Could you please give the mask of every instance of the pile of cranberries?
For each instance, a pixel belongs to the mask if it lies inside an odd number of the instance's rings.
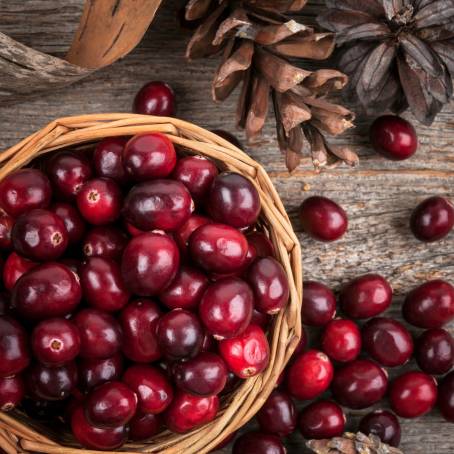
[[[15,171],[0,182],[0,240],[3,290],[0,296],[0,407],[4,412],[18,406],[33,418],[45,421],[66,420],[79,443],[88,448],[114,450],[129,440],[146,440],[165,428],[182,434],[214,419],[220,409],[220,395],[230,392],[241,380],[261,373],[269,364],[269,344],[265,333],[272,317],[288,303],[289,289],[286,273],[274,256],[273,245],[256,224],[261,211],[260,197],[252,182],[238,173],[220,173],[213,161],[199,156],[180,156],[169,139],[158,132],[129,137],[114,137],[101,140],[90,153],[63,151],[28,168]],[[160,110],[169,113],[174,107],[160,103]]]

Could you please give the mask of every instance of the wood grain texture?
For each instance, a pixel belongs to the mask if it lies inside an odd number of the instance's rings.
[[[334,142],[352,145],[362,159],[358,169],[341,167],[316,176],[307,157],[294,175],[288,175],[274,139],[274,126],[271,117],[266,127],[262,143],[246,150],[269,172],[284,202],[303,247],[303,262],[306,278],[319,279],[336,288],[353,276],[370,271],[381,272],[390,279],[396,291],[396,299],[388,314],[399,316],[402,298],[409,289],[428,278],[444,277],[454,282],[454,233],[440,243],[424,245],[413,239],[408,229],[409,213],[416,204],[427,196],[437,194],[454,197],[454,102],[445,108],[431,128],[418,126],[421,145],[417,154],[409,161],[397,163],[384,160],[371,151],[366,134],[371,120],[359,114],[356,128]],[[211,77],[217,65],[216,60],[184,61],[185,42],[190,35],[179,28],[175,15],[184,2],[180,0],[166,0],[153,25],[137,48],[124,59],[67,88],[19,103],[0,106],[1,131],[0,150],[5,148],[57,117],[82,113],[130,110],[133,97],[142,84],[151,79],[164,79],[175,88],[179,102],[177,115],[205,127],[234,130],[235,96],[219,106],[210,101]],[[0,0],[0,31],[42,51],[61,56],[69,46],[82,8],[82,0],[67,0],[61,8],[55,7],[55,0]],[[329,245],[313,242],[302,233],[297,218],[297,209],[303,198],[315,194],[323,194],[340,202],[349,213],[350,225],[348,234],[339,242]],[[406,454],[454,454],[454,426],[446,423],[435,410],[429,416],[411,421],[403,421],[403,449]],[[289,454],[300,453],[303,440],[298,433],[289,439]],[[321,6],[323,0],[312,0],[305,10],[309,24]],[[355,412],[349,419],[349,428],[354,430],[361,412]]]

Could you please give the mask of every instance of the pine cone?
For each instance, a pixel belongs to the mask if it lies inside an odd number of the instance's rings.
[[[188,45],[186,54],[188,58],[199,58],[222,53],[222,61],[215,74],[212,89],[212,96],[215,101],[224,101],[238,85],[243,84],[237,110],[237,125],[244,128],[249,142],[257,141],[263,129],[272,99],[276,120],[278,141],[281,151],[285,154],[287,167],[291,171],[296,168],[306,148],[310,149],[314,165],[319,168],[340,160],[354,166],[358,161],[357,155],[347,148],[329,146],[323,134],[338,135],[353,126],[354,114],[342,106],[328,102],[325,98],[329,93],[342,89],[349,80],[342,72],[328,69],[310,71],[294,66],[287,58],[302,58],[321,60],[328,58],[334,49],[334,37],[332,33],[316,33],[314,29],[289,18],[283,14],[299,11],[305,6],[307,0],[190,0],[186,7],[186,20],[201,21]]]
[[[350,86],[351,92],[369,114],[376,114],[388,109],[397,112],[410,108],[417,119],[424,124],[430,125],[445,104],[449,102],[453,94],[454,60],[454,0],[326,0],[329,10],[318,18],[319,24],[331,31],[337,33],[337,44],[343,48],[340,58],[340,68],[351,77]]]
[[[360,432],[356,434],[350,433],[346,433],[341,437],[337,437],[325,440],[311,440],[306,443],[307,447],[311,449],[316,454],[404,454],[401,450],[383,443],[377,436],[373,435],[366,436]]]

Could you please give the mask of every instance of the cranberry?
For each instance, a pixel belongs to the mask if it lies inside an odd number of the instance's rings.
[[[429,412],[435,405],[437,398],[437,385],[434,378],[424,373],[415,371],[411,371],[401,375],[392,382],[390,389],[390,401],[393,409],[397,415],[406,418],[413,418],[421,416]]]
[[[438,406],[442,415],[446,420],[450,422],[454,422],[454,370],[444,377],[439,386],[439,391]]]
[[[125,248],[121,265],[122,273],[124,281],[128,289],[134,294],[144,296],[152,296],[159,293],[173,280],[177,273],[180,260],[178,248],[172,238],[164,234],[151,232],[133,238]]]
[[[402,308],[403,316],[408,323],[421,328],[440,328],[454,319],[454,287],[447,282],[442,280],[433,280],[425,283],[414,289],[407,295]]]
[[[298,355],[304,351],[308,343],[308,336],[304,326],[302,326],[300,339],[293,353],[293,357]]]
[[[66,399],[77,385],[77,368],[74,362],[69,362],[64,365],[59,367],[49,367],[39,363],[35,363],[27,372],[26,377],[27,388],[32,397],[40,399],[51,400],[61,400]]]
[[[353,321],[344,319],[335,319],[328,323],[325,328],[321,339],[322,350],[333,360],[341,362],[346,362],[351,361],[357,358],[361,350],[361,334],[359,328]]]
[[[193,358],[183,362],[176,363],[173,369],[173,376],[176,385],[183,391],[193,395],[204,396],[217,395],[224,389],[227,379],[227,366],[221,357],[215,353],[207,352],[203,352]]]
[[[260,326],[265,331],[268,327],[272,318],[271,315],[261,312],[254,308],[252,314],[251,320],[250,323],[253,324]]]
[[[21,325],[15,320],[7,316],[0,316],[0,377],[4,377],[14,375],[20,372],[28,366],[30,360],[28,346],[27,336],[25,331]]]
[[[102,225],[110,223],[114,221],[119,217],[122,203],[122,195],[119,186],[114,180],[106,178],[98,178],[87,181],[80,190],[77,195],[77,205],[80,212],[85,219],[90,223],[96,225]]]
[[[185,185],[195,200],[203,200],[208,194],[214,180],[218,173],[216,165],[210,160],[202,156],[188,156],[179,160],[176,165],[172,175],[175,180],[179,181]]]
[[[219,398],[215,395],[207,397],[194,396],[190,394],[178,391],[169,407],[164,415],[167,428],[171,431],[177,433],[185,433],[202,425],[206,424],[215,418],[219,410]]]
[[[333,402],[325,400],[322,400],[317,402],[313,402],[302,410],[299,416],[298,426],[304,438],[309,439],[327,439],[341,436],[344,432],[346,420],[345,414],[340,406]]]
[[[123,371],[123,359],[122,354],[118,353],[111,357],[104,359],[91,359],[83,358],[79,361],[78,368],[79,384],[82,388],[82,389],[87,391],[106,382],[113,380],[117,380],[120,378]]]
[[[391,305],[393,292],[389,283],[381,276],[377,274],[366,274],[353,280],[344,287],[340,294],[340,303],[343,311],[351,318],[360,319],[374,317],[386,310]]]
[[[243,146],[237,137],[231,133],[227,131],[219,129],[217,129],[210,131],[213,133],[219,136],[225,140],[229,142],[238,148],[242,150]]]
[[[134,113],[150,115],[165,116],[174,116],[175,112],[175,96],[171,87],[166,83],[159,81],[151,81],[144,85],[139,91],[134,99],[133,108]]]
[[[51,211],[56,215],[62,219],[66,229],[68,236],[68,245],[75,245],[80,242],[85,232],[86,226],[84,221],[80,215],[77,209],[72,205],[65,203],[56,203],[51,206]]]
[[[315,350],[310,350],[297,357],[288,369],[287,378],[287,388],[291,395],[300,400],[308,400],[313,399],[327,390],[333,378],[333,367],[329,358],[322,352]]]
[[[3,283],[5,288],[10,291],[12,290],[15,284],[21,276],[39,264],[22,257],[15,252],[12,252],[8,257],[4,264],[3,273]]]
[[[376,152],[391,160],[404,160],[410,157],[416,152],[418,145],[418,141],[415,129],[409,122],[404,119],[397,116],[389,115],[384,115],[375,120],[370,129],[370,141]]]
[[[113,450],[119,448],[127,441],[128,433],[126,426],[110,427],[106,427],[102,428],[96,427],[89,423],[85,416],[83,406],[79,405],[72,413],[71,422],[71,427],[73,434],[76,439],[83,447],[96,450]]]
[[[383,443],[389,444],[390,446],[399,447],[401,436],[401,431],[400,424],[396,416],[391,412],[384,410],[376,410],[364,416],[361,420],[359,426],[359,430],[366,435],[373,434],[379,437]]]
[[[125,371],[122,381],[132,390],[137,394],[138,400],[138,410],[144,413],[158,414],[163,412],[170,404],[173,398],[173,390],[171,385],[164,374],[157,368],[150,366],[137,364],[130,367]]]
[[[12,296],[12,305],[24,317],[37,320],[53,317],[62,317],[71,313],[78,305],[81,299],[82,293],[80,284],[75,274],[66,265],[50,262],[35,267],[22,276],[16,283],[13,289]]]
[[[20,375],[5,377],[0,378],[0,411],[10,411],[16,407],[23,399],[25,394],[25,386],[22,378]]]
[[[82,265],[80,273],[81,284],[84,296],[88,303],[92,306],[98,309],[109,312],[114,312],[123,308],[128,302],[131,295],[126,288],[122,278],[120,267],[115,261],[98,257],[91,257]]]
[[[334,318],[336,313],[336,299],[332,290],[322,283],[314,281],[305,281],[303,285],[302,321],[305,325],[314,326],[324,326]]]
[[[160,301],[170,309],[179,308],[191,310],[197,308],[202,297],[208,285],[208,279],[205,274],[197,269],[187,266],[182,266],[175,277],[172,282],[159,296]]]
[[[202,327],[197,317],[191,312],[181,309],[174,309],[161,317],[158,324],[157,333],[159,347],[166,358],[172,360],[183,359],[193,357],[200,351],[204,335]]]
[[[388,381],[385,371],[372,361],[366,360],[356,360],[347,364],[335,372],[332,384],[332,391],[335,398],[342,405],[354,409],[362,409],[368,407],[381,400],[385,394],[387,389]]]
[[[44,173],[36,169],[21,169],[8,175],[0,181],[0,207],[8,214],[14,218],[16,218],[22,214],[36,208],[48,208],[51,198],[51,186],[48,178]]]
[[[412,214],[410,221],[410,227],[414,235],[418,240],[426,242],[431,242],[439,240],[447,236],[454,226],[454,205],[448,199],[441,197],[430,197],[425,200],[416,207]]]
[[[6,250],[10,250],[12,247],[11,233],[14,223],[14,219],[9,215],[6,212],[0,211],[0,249]]]
[[[225,278],[210,285],[206,291],[200,303],[199,314],[202,321],[208,332],[213,335],[216,339],[222,339],[235,337],[243,333],[249,324],[252,316],[254,298],[252,290],[247,283],[240,279],[232,277],[233,278]]]
[[[347,215],[343,208],[333,201],[325,197],[317,196],[312,196],[303,201],[300,207],[299,214],[303,230],[310,236],[317,240],[327,242],[334,241],[342,237],[348,229],[348,220]]]
[[[413,351],[413,343],[412,336],[402,323],[390,318],[381,317],[369,320],[362,328],[362,336],[364,348],[371,357],[383,366],[393,367],[405,364],[411,358]]]
[[[95,149],[93,156],[93,162],[95,171],[97,176],[100,177],[110,178],[114,180],[119,184],[122,185],[128,182],[128,178],[122,160],[122,156],[123,150],[128,140],[128,137],[111,137],[105,138],[99,142]]]
[[[238,438],[233,445],[232,454],[286,454],[286,450],[283,443],[279,437],[275,435],[258,432],[247,432]]]
[[[418,366],[425,372],[432,375],[441,375],[450,371],[454,365],[454,342],[450,332],[440,328],[435,328],[426,331],[417,338],[415,355]]]
[[[90,423],[98,427],[114,427],[127,424],[135,414],[137,406],[137,397],[135,393],[123,383],[118,381],[112,381],[103,384],[91,391],[84,405],[87,419]]]
[[[128,241],[127,237],[123,231],[113,226],[97,226],[90,230],[85,237],[83,243],[82,248],[83,252],[86,257],[99,257],[116,260],[120,259]]]
[[[129,421],[129,430],[130,428],[129,438],[133,441],[143,441],[149,439],[155,435],[159,433],[162,423],[161,417],[159,415],[149,414],[139,412]]]
[[[157,304],[151,300],[143,299],[138,299],[128,304],[122,311],[119,318],[123,333],[123,338],[122,349],[126,357],[133,361],[144,363],[152,362],[158,360],[161,356],[161,352],[158,346],[157,333],[157,325],[161,316],[161,312]]]
[[[122,333],[121,328],[117,321],[111,315],[96,309],[84,309],[74,316],[74,321],[79,330],[81,341],[80,357],[90,359],[103,359],[111,357],[119,351],[122,340]]]
[[[263,257],[274,256],[276,255],[274,246],[270,239],[262,232],[254,231],[247,234],[248,243],[254,246],[256,253],[258,257]]]
[[[45,261],[54,260],[61,256],[67,248],[69,240],[68,233],[63,220],[57,215],[50,211],[41,209],[35,209],[20,216],[16,221],[12,231],[12,240],[15,251],[21,255],[32,260],[39,261]]]
[[[176,164],[177,160],[175,149],[168,137],[160,133],[149,133],[135,136],[128,141],[123,151],[123,161],[127,174],[135,181],[139,182],[157,178],[165,178],[172,172]]]
[[[31,343],[32,350],[36,359],[42,363],[50,367],[61,366],[65,363],[73,360],[79,354],[80,348],[80,338],[78,330],[74,323],[68,320],[61,318],[54,318],[45,320],[38,324],[32,332]]]
[[[258,325],[249,325],[243,333],[235,338],[222,340],[219,344],[219,351],[224,360],[227,364],[228,368],[240,378],[248,378],[256,375],[262,372],[269,364],[270,350],[267,338],[263,330]]]
[[[0,316],[8,314],[10,310],[10,297],[8,293],[4,292],[0,292]]]
[[[234,272],[241,269],[245,264],[248,251],[248,244],[244,235],[234,228],[227,225],[219,224],[207,224],[198,228],[191,236],[189,240],[189,247],[190,253],[195,262],[203,268],[208,271],[216,273],[227,273]]]
[[[188,247],[189,239],[193,232],[203,225],[210,223],[211,221],[210,219],[204,216],[193,214],[188,219],[181,227],[174,232],[174,237],[182,253],[186,253]]]
[[[238,173],[225,172],[216,177],[211,188],[207,201],[207,209],[211,216],[215,221],[229,225],[236,228],[240,228],[247,227],[255,223],[260,213],[261,207],[260,197],[257,190],[254,186],[248,179]]]
[[[284,391],[278,390],[274,390],[270,395],[265,403],[257,414],[257,419],[261,430],[267,433],[271,433],[283,437],[291,434],[295,430],[296,424],[296,408],[290,396]]]
[[[66,199],[74,199],[77,194],[80,190],[84,183],[90,179],[92,175],[92,170],[88,161],[83,157],[71,152],[60,152],[49,160],[47,167],[47,172],[55,190],[57,196]]]

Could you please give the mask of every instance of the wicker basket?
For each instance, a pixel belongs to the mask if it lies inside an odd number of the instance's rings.
[[[286,308],[275,317],[269,337],[271,349],[270,364],[263,373],[247,380],[222,402],[222,410],[214,421],[187,434],[179,435],[165,431],[145,443],[128,443],[121,451],[132,453],[146,452],[172,454],[207,453],[233,432],[245,424],[257,412],[273,389],[280,374],[289,359],[301,336],[300,308],[302,299],[302,271],[300,246],[279,196],[263,168],[243,152],[222,138],[202,128],[178,119],[127,114],[99,114],[63,118],[55,121],[4,152],[0,156],[1,163],[0,178],[25,165],[38,156],[60,148],[78,146],[110,136],[131,135],[154,131],[166,134],[174,144],[186,153],[196,153],[212,158],[223,168],[238,172],[249,178],[259,192],[262,205],[261,224],[274,243],[277,257],[286,271],[290,285],[290,300]],[[56,453],[65,454],[81,452],[69,434],[53,433],[51,428],[40,425],[17,410],[8,414],[0,412],[0,447],[9,454],[20,452]],[[85,454],[97,452],[84,450]]]

